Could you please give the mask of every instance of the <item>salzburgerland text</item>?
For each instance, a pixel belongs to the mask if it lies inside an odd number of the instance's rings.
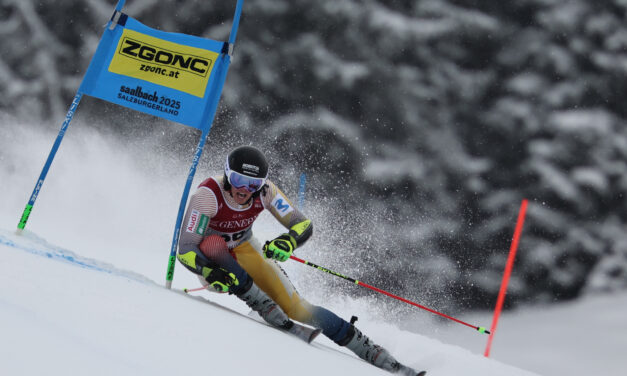
[[[117,97],[126,101],[173,115],[178,116],[181,105],[180,101],[174,100],[163,96],[159,96],[157,92],[149,93],[144,92],[141,86],[132,89],[123,85],[122,85],[118,94]]]

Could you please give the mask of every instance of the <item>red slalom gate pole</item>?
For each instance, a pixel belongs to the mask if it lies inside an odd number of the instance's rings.
[[[492,323],[484,355],[485,357],[489,357],[493,339],[497,326],[504,301],[509,280],[512,270],[519,242],[521,235],[528,203],[527,199],[523,199],[519,212],[516,227],[504,273],[495,309]]]
[[[307,261],[294,256],[290,256],[290,259],[294,260],[328,273],[347,280],[359,285],[370,289],[396,299],[443,317],[476,330],[481,333],[490,334],[490,331],[486,330],[486,328],[472,325],[463,321],[416,303],[388,292],[354,279]]]

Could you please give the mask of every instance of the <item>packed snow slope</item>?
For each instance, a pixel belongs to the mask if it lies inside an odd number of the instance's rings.
[[[382,375],[387,373],[369,365],[324,338],[320,338],[310,345],[247,317],[245,304],[241,303],[239,309],[230,309],[201,298],[185,297],[183,293],[167,290],[144,276],[95,260],[50,244],[30,233],[19,236],[5,230],[0,230],[0,321],[3,327],[0,345],[0,372],[4,375],[161,375],[190,374],[237,375]],[[414,368],[428,369],[430,375],[451,376],[465,375],[487,376],[492,375],[529,376],[534,374],[472,353],[464,349],[404,331],[386,323],[364,322],[361,327],[400,359]]]
[[[246,317],[248,308],[232,296],[204,293],[200,294],[220,306],[193,299],[162,288],[177,210],[190,162],[174,158],[162,145],[168,141],[157,131],[154,139],[120,138],[107,134],[107,123],[98,129],[87,126],[80,110],[65,138],[40,193],[28,223],[26,233],[16,237],[14,230],[56,136],[56,131],[0,117],[0,313],[0,375],[151,375],[195,373],[239,375],[254,374],[283,375],[287,374],[316,375],[385,374],[342,350],[321,336],[312,347]],[[359,315],[358,326],[402,361],[428,371],[430,375],[525,375],[624,376],[627,365],[624,355],[627,346],[627,294],[588,296],[582,300],[566,304],[529,306],[501,316],[489,361],[482,356],[487,338],[464,326],[441,320],[421,309],[403,321],[390,320],[386,311],[369,300],[338,297],[316,284],[317,279],[332,277],[292,261],[283,265],[299,291],[313,303],[327,306],[344,318]],[[193,185],[222,167],[224,152],[209,144]],[[342,265],[324,263],[324,254],[314,246],[325,234],[319,231],[297,254],[302,257],[342,272]],[[260,239],[270,239],[284,230],[265,214],[255,224],[254,231]],[[178,264],[173,281],[175,289],[198,287],[198,280]],[[491,312],[458,317],[456,312],[442,311],[486,328],[491,322]],[[437,310],[446,305],[446,296],[438,302],[421,302]],[[293,187],[282,187],[290,194],[298,190],[298,176],[293,177]],[[314,200],[306,196],[307,209],[316,209]],[[348,262],[351,256],[349,250],[343,250]]]

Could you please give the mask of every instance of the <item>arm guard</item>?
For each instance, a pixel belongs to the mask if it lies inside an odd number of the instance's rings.
[[[294,225],[290,228],[288,234],[294,239],[296,243],[296,248],[302,245],[309,239],[313,232],[313,226],[312,221],[308,219]]]

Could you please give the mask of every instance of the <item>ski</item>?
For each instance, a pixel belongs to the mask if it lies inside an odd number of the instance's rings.
[[[254,311],[250,311],[249,315],[243,315],[259,323],[279,330],[294,336],[310,344],[323,330],[309,327],[296,322],[292,321],[293,324],[290,329],[284,329],[272,326],[266,322]],[[178,292],[185,296],[189,297],[202,302],[218,306],[220,305],[205,298],[197,295],[191,295],[190,292],[204,290],[204,288],[199,288],[197,289],[187,289],[179,290],[175,289],[172,291]],[[234,311],[232,312],[234,313],[240,314]],[[224,307],[220,306],[223,308],[228,309]]]
[[[422,371],[418,372],[409,367],[406,366],[400,363],[397,363],[398,367],[396,371],[392,371],[395,373],[399,375],[408,376],[424,376],[426,375],[426,371]]]
[[[293,324],[290,329],[282,329],[271,325],[264,321],[260,315],[256,312],[251,310],[248,314],[248,317],[260,323],[280,330],[284,332],[292,335],[310,344],[322,331],[321,329],[317,329],[306,326],[292,320],[290,320]]]
[[[283,330],[286,332],[310,344],[322,331],[321,329],[313,328],[308,327],[298,323],[292,321],[293,325],[289,330]]]

